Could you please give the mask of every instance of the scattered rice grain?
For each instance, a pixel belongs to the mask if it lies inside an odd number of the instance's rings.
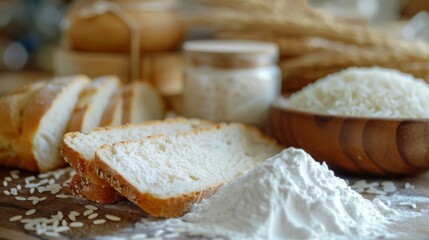
[[[4,180],[3,182],[3,186],[6,187],[8,186],[8,182]]]
[[[43,178],[41,179],[49,177],[51,174],[49,172],[47,173],[40,174],[39,173],[38,178]]]
[[[25,212],[26,217],[27,216],[32,215],[36,212],[36,209],[31,209]]]
[[[395,186],[395,183],[391,181],[384,181],[380,184],[383,186]]]
[[[36,230],[35,223],[31,222],[28,223],[27,222],[24,226],[24,229],[27,230]]]
[[[12,178],[10,177],[6,177],[3,179],[9,182],[12,182]]]
[[[109,220],[114,221],[121,221],[121,218],[116,216],[107,214],[107,215],[104,216]]]
[[[37,235],[41,235],[45,233],[47,231],[46,228],[39,227],[42,225],[37,225],[36,228],[36,233]]]
[[[153,235],[154,237],[158,237],[162,235],[162,233],[163,235],[165,231],[161,229],[157,230]]]
[[[58,198],[63,199],[69,198],[68,197],[68,196],[64,194],[59,194],[55,196]]]
[[[410,206],[413,204],[410,202],[401,202],[397,205],[402,206]]]
[[[98,220],[94,220],[93,223],[94,224],[96,225],[103,224],[106,222],[106,219],[96,219]]]
[[[4,192],[4,194],[9,196],[10,194],[11,193],[7,190],[2,191]]]
[[[57,194],[60,190],[61,189],[58,189],[51,191],[51,194]]]
[[[70,230],[70,227],[66,226],[61,226],[54,228],[53,231],[56,232],[62,232]]]
[[[90,215],[89,214],[88,219],[93,219],[97,217],[98,217],[98,213],[94,213]]]
[[[76,211],[72,211],[69,213],[75,216],[79,216],[80,214],[80,213]]]
[[[31,176],[27,177],[24,179],[26,183],[28,183],[36,179],[36,177],[34,176]]]
[[[76,221],[76,219],[75,215],[69,214],[68,217],[71,221]]]
[[[391,193],[396,191],[397,189],[395,185],[387,185],[383,187],[383,191],[388,192],[386,193]]]
[[[17,196],[14,198],[19,201],[26,201],[26,198],[25,197]]]
[[[91,210],[95,210],[93,211],[98,210],[98,208],[92,205],[86,205],[85,208]]]
[[[386,195],[387,193],[381,190],[371,188],[365,191],[365,192],[369,194],[382,195]]]
[[[132,240],[147,239],[147,235],[142,233],[140,234],[136,234],[132,236],[131,235],[131,240]]]
[[[180,236],[180,234],[178,233],[170,233],[162,236],[165,238],[176,238]]]
[[[22,188],[22,187],[19,183],[16,188],[18,189],[16,190],[21,190]]]
[[[57,232],[45,232],[44,235],[51,237],[60,237],[60,234]]]
[[[71,227],[83,227],[83,223],[81,222],[73,222],[68,225]]]
[[[11,222],[17,221],[22,219],[22,215],[17,215],[12,217],[8,220]]]
[[[57,214],[57,215],[59,219],[59,220],[63,219],[63,215],[62,211],[58,211]]]
[[[20,222],[23,223],[31,223],[35,221],[32,219],[21,219]]]
[[[86,210],[83,214],[85,216],[92,214],[94,211],[89,209],[90,210]]]

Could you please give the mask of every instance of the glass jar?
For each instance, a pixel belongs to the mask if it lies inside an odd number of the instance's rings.
[[[206,40],[202,41],[189,41],[184,44],[185,56],[185,83],[183,97],[182,114],[188,117],[208,119],[215,122],[241,122],[255,125],[259,127],[264,127],[266,122],[269,108],[271,104],[280,93],[280,71],[276,64],[278,57],[278,49],[276,45],[268,42],[246,41],[235,41]]]

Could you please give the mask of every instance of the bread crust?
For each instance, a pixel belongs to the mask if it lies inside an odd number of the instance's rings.
[[[24,163],[26,170],[45,172],[53,169],[46,169],[40,168],[35,158],[33,146],[33,141],[35,136],[38,131],[42,120],[45,114],[52,106],[57,98],[64,90],[64,88],[70,86],[70,84],[76,84],[80,81],[88,83],[90,82],[89,78],[81,75],[70,77],[75,79],[74,83],[69,82],[55,86],[49,84],[34,97],[33,101],[29,103],[25,110],[23,121],[23,131],[20,139],[17,145],[17,151],[20,158]],[[65,161],[57,166],[58,168],[66,166]]]
[[[7,167],[15,167],[28,170],[26,165],[19,157],[15,152],[12,152],[7,149],[0,149],[0,165]]]
[[[46,86],[46,82],[42,81],[26,85],[4,96],[0,101],[0,165],[11,167],[16,167],[29,170],[34,172],[33,166],[27,166],[24,161],[21,160],[17,154],[15,149],[22,132],[23,112],[26,106],[42,87]]]
[[[179,217],[190,211],[195,203],[198,203],[214,194],[223,184],[223,183],[216,184],[201,191],[190,192],[176,197],[162,198],[147,193],[141,192],[129,183],[124,177],[102,161],[96,153],[96,159],[95,159],[97,175],[108,181],[113,188],[129,200],[137,205],[150,215],[163,218]]]
[[[70,191],[73,196],[84,197],[92,201],[103,204],[115,203],[125,198],[121,195],[113,188],[109,185],[102,185],[96,184],[92,182],[88,179],[77,174],[75,174],[72,179],[70,183]]]
[[[17,106],[15,98],[22,94],[29,94],[29,99],[31,99],[42,87],[46,85],[46,82],[38,82],[24,86],[2,97],[0,101],[0,134],[8,138],[17,138],[21,135],[22,125],[22,112],[25,108],[25,105],[22,110],[18,108],[21,106]]]

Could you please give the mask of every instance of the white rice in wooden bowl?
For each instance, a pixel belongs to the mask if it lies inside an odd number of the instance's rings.
[[[367,68],[360,68],[352,67],[334,74],[329,75],[304,88],[300,91],[293,94],[288,98],[282,98],[277,101],[275,105],[290,109],[326,115],[334,115],[364,117],[389,118],[429,118],[429,85],[424,80],[415,78],[412,75],[406,74],[396,70],[377,67]]]

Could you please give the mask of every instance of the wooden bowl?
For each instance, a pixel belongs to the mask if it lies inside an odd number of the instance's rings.
[[[321,115],[286,109],[273,105],[270,110],[269,117],[269,132],[287,147],[291,146],[304,149],[318,161],[326,161],[329,167],[335,170],[340,170],[350,173],[363,176],[392,176],[417,174],[429,169],[429,119],[393,119],[367,118]]]

